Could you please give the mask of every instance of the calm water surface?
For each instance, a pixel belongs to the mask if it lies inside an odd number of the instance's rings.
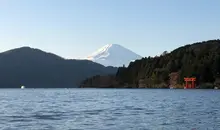
[[[220,130],[220,90],[174,90],[152,89],[22,89],[0,89],[0,129],[3,130],[143,130],[147,129],[152,130],[192,130],[190,129],[199,130]]]

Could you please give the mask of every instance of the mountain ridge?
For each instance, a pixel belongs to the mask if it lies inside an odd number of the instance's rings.
[[[39,49],[28,47],[22,47],[10,50],[0,53],[0,88],[14,88],[19,87],[22,85],[29,87],[40,88],[63,88],[69,88],[78,86],[81,81],[88,77],[93,76],[99,74],[104,75],[113,74],[117,72],[117,68],[111,67],[106,67],[100,64],[87,60],[65,59],[59,56],[49,52],[45,52]]]

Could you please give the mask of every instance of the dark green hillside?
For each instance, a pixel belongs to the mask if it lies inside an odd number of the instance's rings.
[[[27,47],[20,48],[1,53],[0,54],[0,88],[16,88],[22,86],[20,85],[24,85],[27,87],[32,87],[36,88],[41,87],[45,88],[56,87],[78,87],[81,81],[87,78],[92,76],[97,75],[116,74],[117,68],[109,67],[105,67],[99,64],[95,63],[91,61],[83,60],[67,60],[53,54],[44,52],[40,50]]]
[[[184,83],[184,77],[197,77],[197,85],[204,83],[213,83],[219,75],[220,71],[220,40],[212,40],[185,46],[176,49],[169,53],[164,53],[163,55],[156,57],[149,57],[138,60],[130,64],[128,68],[119,68],[117,74],[117,78],[124,82],[129,84],[133,84],[137,85],[142,78],[145,84],[150,87],[154,86],[157,87],[158,85],[165,84],[169,85],[169,78],[170,80],[169,74],[174,72],[178,72],[178,76],[177,83],[181,85]]]

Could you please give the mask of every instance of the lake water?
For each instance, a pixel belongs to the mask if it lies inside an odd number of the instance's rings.
[[[192,130],[190,129],[199,130],[220,130],[220,90],[192,90],[158,89],[22,89],[0,89],[0,129],[3,130],[148,130]]]

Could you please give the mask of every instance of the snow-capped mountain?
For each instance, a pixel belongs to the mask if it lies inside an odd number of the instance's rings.
[[[135,53],[130,50],[125,48],[120,45],[116,44],[107,44],[96,51],[87,57],[86,59],[91,60],[95,62],[99,63],[105,66],[112,66],[117,67],[124,66],[122,65],[128,66],[130,62],[135,60],[143,58],[141,56]]]

